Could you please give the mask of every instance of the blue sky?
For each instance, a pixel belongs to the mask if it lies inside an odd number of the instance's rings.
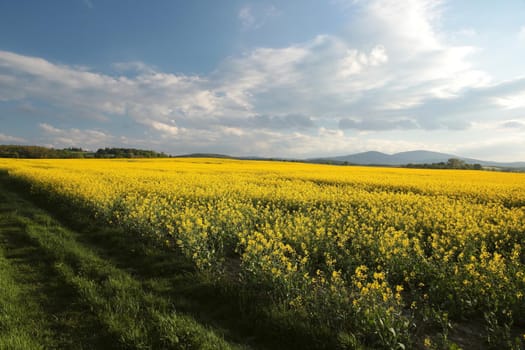
[[[200,152],[289,157],[314,157],[374,150],[390,153],[421,148],[483,159],[506,161],[525,161],[525,33],[525,1],[364,0],[214,1],[65,0],[47,1],[0,1],[0,143],[36,144],[57,147],[79,146],[88,149],[113,146],[146,148],[176,154]]]

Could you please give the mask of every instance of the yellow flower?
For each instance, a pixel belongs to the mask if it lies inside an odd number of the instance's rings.
[[[426,348],[430,348],[432,346],[432,342],[430,338],[429,337],[425,337],[424,342],[424,347]]]

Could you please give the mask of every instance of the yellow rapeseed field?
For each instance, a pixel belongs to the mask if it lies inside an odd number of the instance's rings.
[[[185,159],[140,160],[0,160],[0,168],[8,169],[10,176],[31,183],[31,191],[68,204],[73,208],[86,209],[101,220],[123,227],[133,233],[153,238],[180,251],[202,271],[218,279],[229,279],[246,289],[263,291],[304,317],[342,332],[359,330],[360,334],[379,334],[381,345],[394,348],[413,331],[414,323],[425,317],[447,323],[449,319],[479,318],[500,330],[524,326],[525,310],[525,174],[459,170],[433,170],[315,165],[298,163],[189,158]]]

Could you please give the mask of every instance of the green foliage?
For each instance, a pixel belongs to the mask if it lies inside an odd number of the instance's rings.
[[[92,156],[92,153],[85,151],[80,148],[76,148],[56,149],[38,146],[9,145],[0,145],[0,158],[84,158]]]
[[[4,256],[2,251],[0,251],[0,349],[43,349],[34,335],[37,327],[30,317],[32,313],[26,300],[24,300],[20,286],[17,284],[13,275],[13,270],[8,261]]]
[[[453,169],[474,170],[481,170],[484,168],[480,164],[476,163],[477,164],[470,164],[460,159],[454,158],[450,158],[447,162],[431,163],[416,164],[410,163],[404,167],[411,168],[437,169]]]
[[[0,158],[26,158],[37,159],[54,158],[58,159],[63,158],[139,158],[162,158],[169,157],[169,155],[150,150],[144,150],[132,148],[109,148],[99,149],[95,152],[86,151],[78,147],[72,147],[61,149],[57,149],[38,146],[12,145],[0,145]]]
[[[102,149],[98,149],[93,156],[96,158],[164,158],[169,156],[164,153],[160,153],[150,150],[145,150],[130,148],[106,148]]]

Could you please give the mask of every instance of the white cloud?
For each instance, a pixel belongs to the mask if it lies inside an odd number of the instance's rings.
[[[112,85],[115,85],[116,81],[110,77],[100,74],[92,73],[85,70],[51,63],[41,58],[20,55],[10,52],[4,51],[0,51],[0,68],[19,72],[23,74],[23,78],[36,79],[44,79],[50,82],[55,82],[69,89],[102,88],[106,88]]]
[[[57,148],[72,147],[81,147],[85,149],[96,149],[102,147],[107,147],[113,145],[116,141],[114,137],[102,131],[89,129],[83,130],[76,128],[72,128],[66,129],[58,128],[46,123],[40,123],[39,126],[42,132],[41,143]]]
[[[63,132],[63,130],[61,130],[52,126],[52,125],[45,123],[40,123],[39,126],[44,132],[51,134],[59,134]]]
[[[255,18],[253,14],[252,13],[251,7],[247,6],[245,6],[240,9],[238,16],[241,23],[244,28],[251,28],[255,23]]]
[[[4,134],[2,133],[0,133],[0,142],[3,143],[27,143],[27,141],[23,138],[18,137]]]
[[[518,93],[516,93],[500,97],[497,97],[493,98],[494,103],[506,109],[521,109],[525,108],[525,90]]]
[[[508,132],[500,136],[496,136],[463,143],[458,149],[458,154],[479,159],[486,160],[506,162],[517,161],[515,160],[523,161],[525,158],[525,132],[508,134]]]
[[[238,18],[244,30],[254,30],[258,29],[262,27],[271,19],[280,15],[280,11],[273,5],[267,5],[252,3],[254,4],[246,4],[242,6],[238,13]]]
[[[155,129],[160,131],[165,134],[171,135],[172,136],[176,136],[179,132],[179,128],[174,125],[170,125],[160,122],[155,121],[151,121],[151,126]]]
[[[432,0],[407,0],[403,1],[387,0],[357,0],[359,1],[350,0],[362,6],[361,15],[351,27],[353,32],[362,32],[366,33],[366,38],[370,38],[376,32],[387,43],[395,43],[398,49],[413,52],[430,51],[442,48],[439,35],[436,27],[442,14],[442,1]],[[355,11],[355,6],[352,6],[352,11]]]
[[[223,133],[228,136],[242,136],[246,134],[246,133],[242,128],[234,127],[223,127],[221,128]]]
[[[368,56],[365,52],[360,52],[354,49],[350,50],[347,50],[347,55],[342,59],[341,64],[341,69],[340,73],[342,77],[346,78],[352,75],[360,73],[364,69],[368,66],[374,67],[387,62],[388,61],[388,57],[385,51],[385,48],[381,45],[376,45],[372,50]]]
[[[424,95],[430,92],[436,96],[443,97],[452,96],[463,88],[486,85],[490,79],[489,75],[475,68],[468,59],[476,52],[476,48],[469,46],[455,46],[446,42],[446,33],[442,32],[440,22],[443,11],[443,1],[431,0],[409,0],[405,1],[383,0],[372,0],[368,1],[357,1],[360,9],[359,16],[349,24],[347,30],[353,43],[359,42],[354,37],[364,38],[359,44],[365,45],[369,42],[382,45],[388,54],[389,66],[387,73],[393,76],[395,81],[399,82],[398,87],[406,89],[414,87]],[[356,11],[356,1],[351,0],[352,11]],[[408,98],[413,99],[414,95]]]

